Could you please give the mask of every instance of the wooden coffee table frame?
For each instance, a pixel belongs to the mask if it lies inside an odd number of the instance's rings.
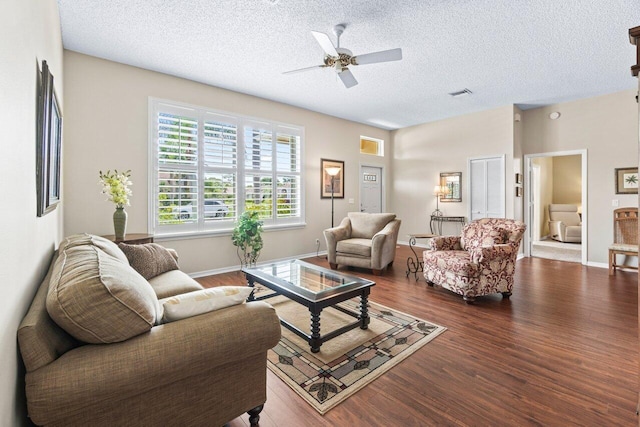
[[[275,292],[268,295],[255,297],[253,291],[247,301],[264,300],[278,295],[282,295],[308,308],[310,313],[310,335],[280,317],[280,324],[307,341],[313,353],[317,353],[323,343],[357,327],[366,330],[370,322],[368,311],[368,297],[370,293],[370,288],[375,285],[375,282],[353,276],[343,275],[334,271],[301,261],[296,261],[306,267],[334,277],[351,278],[357,282],[345,287],[344,289],[336,288],[334,292],[329,292],[321,297],[314,296],[314,294],[289,282],[266,273],[256,268],[243,268],[249,287],[254,287],[256,282]],[[349,324],[323,335],[320,332],[320,325],[321,311],[328,306],[357,319],[357,321]],[[359,312],[350,311],[335,304],[360,296]]]

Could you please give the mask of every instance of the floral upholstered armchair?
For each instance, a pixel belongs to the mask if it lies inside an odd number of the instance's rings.
[[[515,265],[520,244],[526,228],[525,224],[516,220],[492,218],[484,218],[470,222],[463,228],[461,236],[443,236],[433,238],[430,243],[431,249],[423,252],[424,268],[424,276],[430,286],[436,284],[461,295],[467,303],[472,303],[476,297],[498,292],[507,298],[511,295],[514,279]]]

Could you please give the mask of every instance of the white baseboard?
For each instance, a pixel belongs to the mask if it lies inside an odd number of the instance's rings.
[[[238,271],[241,269],[241,265],[233,265],[235,266],[225,267],[217,269],[203,271],[191,273],[189,273],[189,277],[196,278]],[[300,259],[304,258],[315,257],[316,253],[309,253],[295,256],[272,260],[258,262],[256,265],[259,266],[267,265],[273,263],[284,261]],[[317,256],[322,256],[326,255],[326,251],[322,251],[317,253]]]

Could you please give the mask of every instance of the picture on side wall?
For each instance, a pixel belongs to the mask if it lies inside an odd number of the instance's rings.
[[[42,68],[39,70],[37,108],[36,172],[37,192],[37,216],[40,217],[55,209],[56,205],[60,200],[60,171],[62,128],[62,116],[54,86],[54,78],[50,72],[46,61],[42,61]]]
[[[627,168],[615,168],[616,194],[638,194],[638,167],[629,167]]]
[[[321,166],[320,170],[321,174],[321,198],[344,198],[344,161],[324,159],[321,159]]]

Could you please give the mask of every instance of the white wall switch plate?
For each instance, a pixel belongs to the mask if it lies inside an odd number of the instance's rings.
[[[354,198],[349,198],[348,201],[349,204],[354,204],[355,200],[354,202]]]
[[[618,207],[619,205],[619,200],[617,199],[613,199],[612,202],[612,206],[614,207]]]

